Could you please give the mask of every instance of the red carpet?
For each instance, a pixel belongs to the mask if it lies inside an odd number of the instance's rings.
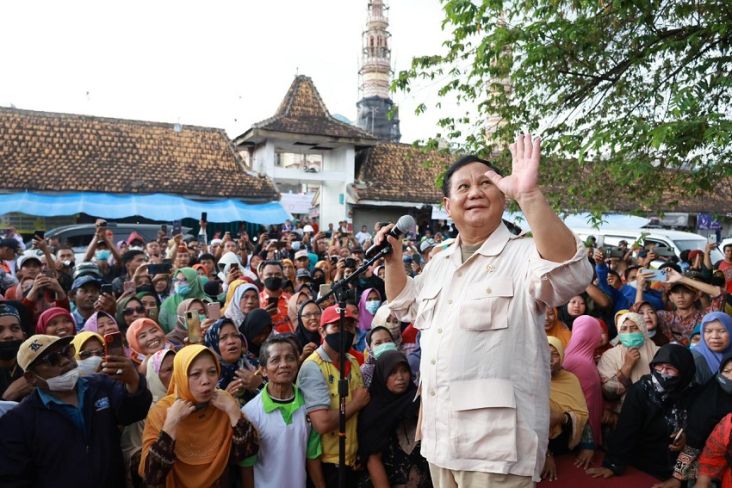
[[[574,466],[575,455],[564,455],[556,457],[557,465],[557,480],[553,481],[543,481],[538,484],[538,488],[609,488],[613,487],[628,488],[649,488],[660,481],[653,477],[630,466],[622,476],[614,477],[607,479],[593,478],[580,469]],[[593,462],[592,467],[601,466],[602,453],[597,453]]]

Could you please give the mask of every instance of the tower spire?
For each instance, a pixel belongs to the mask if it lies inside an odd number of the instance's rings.
[[[358,126],[371,132],[380,139],[388,141],[398,141],[400,137],[398,116],[391,100],[389,90],[391,74],[391,58],[389,24],[387,15],[388,7],[383,0],[369,0],[367,6],[367,15],[366,28],[362,34],[362,54],[361,67],[359,71],[362,99],[357,103],[358,111]]]

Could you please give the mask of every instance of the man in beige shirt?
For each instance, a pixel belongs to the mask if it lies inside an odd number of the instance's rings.
[[[545,308],[561,305],[589,286],[593,272],[582,243],[551,209],[537,184],[541,142],[523,134],[512,146],[512,174],[502,178],[488,162],[471,156],[454,163],[446,174],[443,187],[444,205],[460,233],[455,243],[433,258],[419,277],[407,278],[402,263],[401,243],[387,234],[389,227],[380,230],[375,242],[388,238],[394,251],[386,260],[386,293],[390,308],[400,320],[411,321],[421,331],[422,453],[429,462],[434,484],[439,487],[528,487],[539,481],[546,454],[549,425],[549,360],[543,323]],[[501,220],[507,198],[518,201],[534,237],[512,235]]]

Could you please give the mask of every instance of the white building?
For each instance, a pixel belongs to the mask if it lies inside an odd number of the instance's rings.
[[[318,217],[322,227],[344,220],[351,221],[348,212],[349,204],[354,203],[347,190],[354,181],[356,151],[376,144],[376,138],[368,132],[340,121],[330,114],[311,79],[300,74],[295,79],[273,117],[255,124],[247,131],[235,138],[233,142],[252,170],[272,178],[281,194],[313,194],[313,207],[309,215]]]

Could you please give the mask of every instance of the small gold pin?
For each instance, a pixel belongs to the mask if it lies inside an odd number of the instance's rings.
[[[495,266],[491,264],[488,264],[486,267],[486,271],[489,272],[494,272],[495,270]]]

